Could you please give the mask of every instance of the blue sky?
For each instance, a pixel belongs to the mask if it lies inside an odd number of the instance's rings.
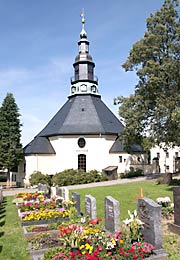
[[[78,42],[81,29],[81,21],[80,14],[83,7],[85,9],[86,21],[85,27],[90,43],[90,52],[96,65],[95,72],[99,80],[99,89],[102,99],[111,110],[117,115],[118,113],[118,107],[113,105],[113,99],[118,96],[127,96],[133,92],[136,81],[136,75],[132,72],[126,72],[120,67],[125,61],[132,46],[136,41],[143,37],[146,27],[146,18],[162,6],[163,0],[48,0],[0,0],[0,94],[0,105],[8,92],[13,93],[21,114],[22,130],[22,142],[24,146],[31,141],[49,121],[67,100],[70,90],[70,78],[74,73],[72,64],[78,52]]]

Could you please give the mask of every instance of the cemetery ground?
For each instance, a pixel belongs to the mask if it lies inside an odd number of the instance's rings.
[[[167,185],[157,185],[155,180],[150,180],[148,181],[141,182],[122,184],[124,185],[116,185],[104,187],[93,187],[84,189],[72,190],[70,192],[70,198],[72,192],[78,192],[81,197],[81,211],[84,212],[84,203],[85,195],[90,194],[96,198],[97,212],[97,217],[104,219],[104,200],[106,196],[111,196],[120,202],[120,211],[121,221],[128,217],[127,210],[134,211],[137,207],[137,200],[140,194],[140,188],[143,193],[143,196],[150,198],[155,201],[159,197],[164,197],[169,196],[173,201],[173,196],[172,187]],[[16,206],[12,204],[13,196],[8,196],[4,198],[3,202],[0,207],[0,259],[5,260],[29,260],[31,259],[28,253],[27,247],[27,243],[24,236],[18,215]],[[173,222],[173,219],[166,219],[162,218],[163,236],[163,248],[169,255],[167,259],[174,260],[180,259],[180,236],[176,235],[172,233],[168,230],[168,223]]]

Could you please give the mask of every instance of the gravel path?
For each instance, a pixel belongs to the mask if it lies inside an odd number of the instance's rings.
[[[144,177],[136,177],[138,178],[125,179],[121,179],[108,181],[93,183],[86,184],[82,184],[76,185],[66,186],[69,190],[80,189],[95,187],[105,186],[109,186],[114,185],[128,183],[133,182],[137,182],[146,181],[150,178]],[[38,190],[35,188],[11,188],[9,189],[3,189],[3,195],[6,196],[12,196],[20,192],[34,192]]]

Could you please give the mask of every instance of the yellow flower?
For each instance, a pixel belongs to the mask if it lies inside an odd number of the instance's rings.
[[[121,238],[119,242],[121,243],[119,244],[121,244],[125,243],[124,242]]]
[[[90,245],[86,243],[85,246],[87,251],[90,247]]]

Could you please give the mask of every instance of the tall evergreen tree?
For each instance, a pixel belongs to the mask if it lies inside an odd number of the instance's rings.
[[[1,168],[8,169],[8,175],[7,177],[9,181],[9,171],[14,167],[18,166],[19,163],[22,159],[22,146],[20,142],[21,134],[21,127],[20,118],[19,120],[20,115],[18,107],[13,96],[13,94],[9,93],[7,93],[7,95],[4,100],[0,109],[0,164]]]
[[[180,22],[178,10],[179,1],[165,0],[160,10],[155,13],[150,15],[146,22],[147,30],[144,35],[144,37],[134,44],[125,63],[122,65],[125,71],[136,71],[139,80],[135,88],[135,93],[127,97],[119,97],[115,99],[116,104],[120,104],[119,114],[124,117],[124,121],[126,127],[122,137],[129,144],[136,143],[143,144],[144,140],[148,148],[156,144],[160,145],[163,141],[166,146],[175,145],[180,145]]]

